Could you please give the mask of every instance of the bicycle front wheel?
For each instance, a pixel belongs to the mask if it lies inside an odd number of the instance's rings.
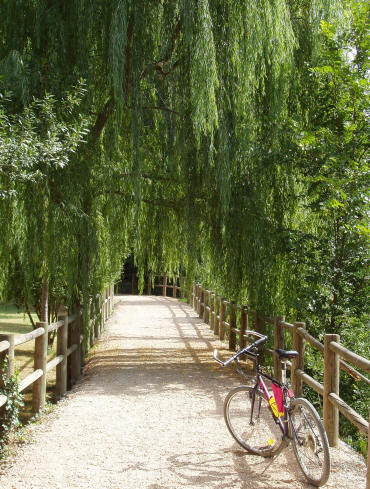
[[[252,453],[263,456],[268,457],[272,456],[278,449],[282,441],[282,433],[270,410],[268,402],[261,391],[255,391],[251,386],[239,386],[228,393],[224,403],[224,418],[227,426],[231,434],[238,443],[245,449]]]
[[[302,398],[297,398],[291,402],[290,421],[290,430],[293,441],[293,447],[296,458],[300,467],[308,481],[312,484],[318,487],[323,485],[327,482],[330,472],[330,458],[329,447],[326,433],[319,416],[316,410],[310,402]]]

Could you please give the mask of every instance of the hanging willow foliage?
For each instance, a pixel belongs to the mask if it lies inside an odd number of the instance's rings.
[[[121,0],[28,1],[2,2],[0,8],[0,70],[5,90],[12,88],[13,96],[7,110],[13,114],[23,114],[34,97],[41,99],[50,92],[59,100],[81,79],[85,80],[86,94],[74,107],[88,123],[89,133],[68,158],[65,165],[46,177],[40,189],[30,181],[27,195],[17,194],[15,207],[24,209],[26,220],[20,220],[17,209],[11,214],[20,245],[9,251],[9,233],[4,233],[3,254],[4,265],[3,284],[21,267],[28,252],[26,287],[47,275],[56,296],[69,302],[94,295],[120,272],[123,258],[134,251],[142,282],[145,272],[185,273],[191,278],[197,275],[211,285],[229,291],[234,299],[250,300],[251,305],[270,310],[281,305],[283,296],[283,276],[285,268],[281,230],[288,225],[295,208],[296,181],[287,149],[287,121],[292,111],[305,113],[306,64],[314,54],[320,19],[327,18],[338,10],[340,2],[320,0],[260,0],[256,2],[237,0],[163,0],[157,2]],[[1,213],[4,217],[13,203],[3,200]],[[45,238],[46,247],[40,247],[40,231]],[[13,188],[4,175],[3,188]]]

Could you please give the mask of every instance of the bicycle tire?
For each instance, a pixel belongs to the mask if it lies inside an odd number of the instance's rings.
[[[282,442],[282,436],[280,428],[276,422],[270,410],[269,404],[262,392],[258,390],[255,393],[255,401],[253,409],[252,424],[251,423],[251,414],[253,391],[253,387],[241,385],[231,390],[225,398],[224,407],[224,418],[227,426],[231,434],[238,444],[251,453],[266,457],[272,457]]]
[[[327,436],[319,415],[316,410],[310,402],[303,398],[298,398],[291,401],[289,421],[290,432],[293,442],[293,449],[298,463],[307,480],[313,485],[319,487],[326,483],[330,474],[330,457],[329,446]],[[292,421],[295,429],[293,430]]]

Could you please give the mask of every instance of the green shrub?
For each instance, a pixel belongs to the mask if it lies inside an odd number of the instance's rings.
[[[5,361],[2,368],[1,375],[1,381],[2,387],[0,387],[0,395],[5,395],[8,399],[7,403],[0,410],[0,459],[6,442],[7,441],[12,430],[20,425],[19,416],[20,409],[23,405],[23,398],[19,391],[18,378],[18,373],[16,373],[12,376],[8,378],[7,371],[7,361]]]

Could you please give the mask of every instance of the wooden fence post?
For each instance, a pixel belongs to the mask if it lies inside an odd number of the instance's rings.
[[[245,332],[248,328],[248,312],[247,314],[248,309],[247,306],[242,306],[241,310],[240,323],[240,333],[239,342],[240,348],[244,348],[246,345]]]
[[[236,327],[236,308],[235,303],[236,302],[232,301],[230,307],[230,317],[229,324],[230,322],[229,341],[229,350],[235,350],[236,348],[236,334],[234,330]]]
[[[108,318],[108,300],[107,302],[108,297],[108,293],[107,288],[105,288],[104,293],[104,320],[106,321]]]
[[[37,413],[44,408],[46,400],[47,371],[47,360],[48,338],[48,322],[38,322],[36,325],[37,328],[44,327],[44,334],[35,339],[34,364],[34,370],[42,369],[43,375],[33,383],[32,404],[32,412]]]
[[[104,327],[106,318],[105,317],[105,290],[103,290],[102,294],[101,292],[100,309],[102,320],[102,330]],[[89,317],[91,317],[91,307],[89,307]]]
[[[204,321],[207,325],[209,322],[209,310],[206,308],[209,307],[209,292],[210,291],[206,290],[204,292]]]
[[[109,319],[110,315],[111,300],[110,293],[110,286],[107,286],[107,303],[107,320]]]
[[[215,318],[215,294],[212,292],[210,292],[209,301],[210,310],[209,313],[209,319],[210,329],[213,330],[214,330]]]
[[[0,352],[0,373],[2,373],[2,371],[6,357],[7,357],[8,350],[5,350]],[[0,387],[3,387],[3,382],[1,374],[0,377]],[[1,416],[1,412],[2,408],[0,408],[0,418]],[[0,338],[0,341],[4,341],[5,340],[1,340]]]
[[[57,365],[56,370],[56,397],[59,401],[65,394],[67,390],[67,353],[68,331],[68,317],[67,313],[59,316],[57,321],[63,320],[63,325],[58,329],[57,334],[57,356],[62,355],[63,357],[62,362]]]
[[[186,282],[186,281],[185,277],[181,277],[180,280],[179,284],[180,286],[180,298],[183,299],[185,298]],[[189,302],[189,301],[190,300],[186,301]]]
[[[163,278],[163,285],[162,294],[165,298],[167,294],[167,275],[164,275]]]
[[[98,310],[99,312],[98,304],[96,298],[95,299],[93,302],[93,322],[94,334],[94,338],[95,340],[98,339],[101,333],[101,329],[100,324]],[[106,304],[109,305],[109,302]]]
[[[100,293],[99,296],[99,310],[101,325],[100,330],[103,331],[104,329],[105,324],[104,313],[104,294]]]
[[[219,326],[219,334],[220,340],[223,340],[225,336],[225,325],[224,325],[226,310],[226,300],[225,298],[221,298],[220,303]]]
[[[7,378],[14,374],[14,335],[8,334],[0,334],[0,341],[7,341],[9,344],[9,349],[0,352],[0,373],[2,373],[2,371],[6,357],[10,358],[10,362],[8,359],[7,373],[6,371]],[[0,408],[0,422],[3,415],[6,409],[6,404]],[[1,375],[0,376],[0,387],[3,387],[3,379]],[[13,368],[13,373],[12,371]]]
[[[284,321],[284,317],[276,316],[274,318],[274,350],[279,348],[280,349],[284,349],[284,329],[280,325],[280,321]],[[282,381],[282,372],[281,363],[277,354],[274,354],[274,375],[277,380]]]
[[[366,485],[366,489],[370,489],[370,449],[369,451],[370,443],[370,406],[369,409],[369,420],[368,439],[368,449],[367,468],[367,472]]]
[[[71,386],[78,380],[80,376],[81,363],[80,336],[80,327],[79,312],[76,313],[76,318],[73,322],[71,326],[71,344],[76,345],[76,349],[72,352],[71,357]]]
[[[340,339],[339,335],[335,334],[326,334],[324,338],[324,385],[323,408],[323,414],[324,426],[328,437],[329,445],[332,447],[337,447],[339,440],[339,412],[337,407],[330,402],[329,394],[332,393],[339,395],[339,355],[330,349],[330,342],[333,341],[339,343]]]
[[[201,288],[200,301],[200,310],[199,317],[203,319],[204,321],[205,313],[205,290],[202,286]]]
[[[199,317],[200,313],[200,300],[201,290],[201,286],[198,282],[197,287],[196,305],[196,311]]]
[[[8,360],[7,373],[7,375],[9,378],[13,376],[15,371],[15,348],[14,344],[15,336],[14,334],[0,334],[0,341],[8,341],[10,345],[6,355],[4,355],[4,359],[7,355]],[[2,368],[2,364],[1,362],[0,368]]]
[[[291,378],[291,382],[293,391],[296,397],[302,397],[302,392],[303,382],[300,376],[296,375],[296,369],[304,370],[304,359],[305,343],[303,338],[299,334],[297,330],[300,328],[306,329],[306,324],[302,322],[295,322],[293,328],[292,349],[298,352],[299,356],[292,359]]]
[[[265,334],[265,324],[263,318],[258,310],[257,309],[254,313],[255,324],[254,325],[254,329],[261,334]],[[263,345],[263,346],[259,352],[259,359],[261,364],[263,365],[265,361],[265,353],[264,349],[266,348],[266,345]]]
[[[215,313],[214,318],[214,333],[215,335],[219,335],[220,327],[219,316],[221,307],[220,306],[220,302],[219,305],[217,305],[218,301],[218,297],[215,293],[214,302],[214,309]]]
[[[80,336],[79,341],[80,339],[80,365],[79,372],[81,373],[84,362],[84,346],[83,335],[82,335],[83,331],[83,309],[81,305],[79,305],[78,312],[78,329]],[[99,294],[99,302],[101,297]],[[81,340],[81,334],[82,336],[82,341]]]
[[[93,317],[94,319],[93,303],[92,299],[90,299],[89,310],[89,334],[90,342],[88,350],[95,342],[95,327]],[[106,308],[106,303],[104,303],[103,307],[105,312],[104,313],[104,320],[106,317],[105,318]],[[104,295],[105,297],[105,292]]]
[[[101,319],[102,325],[101,329],[104,329],[105,323],[105,313],[104,308],[105,292],[103,291],[100,295],[99,311],[101,315]],[[91,311],[89,308],[89,318],[91,314]]]
[[[209,289],[207,292],[207,304],[208,308],[207,313],[207,318],[208,318],[207,322],[210,326],[211,322],[212,313],[211,304],[211,292]]]
[[[112,314],[112,300],[111,283],[108,287],[108,316],[109,318]]]

